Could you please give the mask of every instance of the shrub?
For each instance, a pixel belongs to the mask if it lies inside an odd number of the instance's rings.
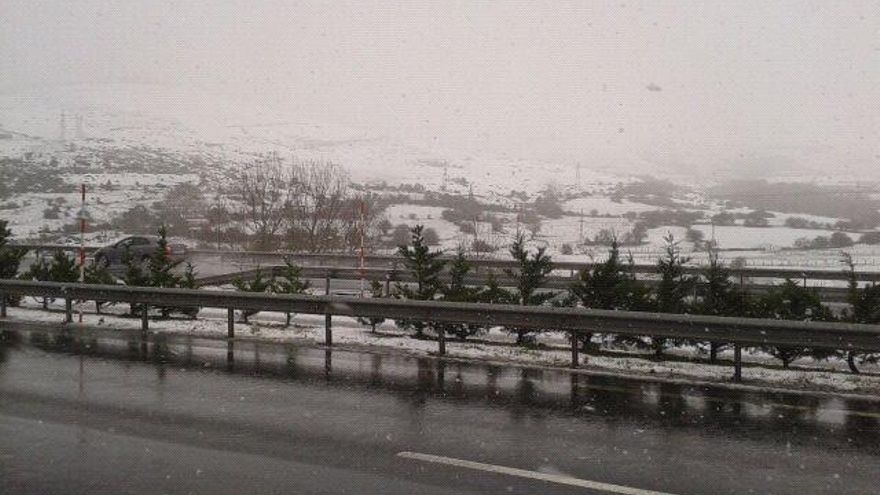
[[[574,301],[587,308],[636,311],[649,309],[650,305],[649,297],[650,293],[649,289],[635,278],[632,259],[627,263],[622,262],[620,254],[619,243],[613,239],[610,245],[608,258],[604,262],[582,270],[578,273],[578,279],[569,289]],[[592,334],[580,334],[579,338],[583,348],[587,350]]]
[[[481,239],[476,239],[472,242],[471,247],[472,251],[479,253],[490,253],[496,251],[497,248],[493,245]]]
[[[544,247],[538,248],[535,252],[531,252],[526,248],[524,235],[520,234],[515,238],[509,252],[518,266],[514,269],[505,269],[506,274],[514,279],[516,284],[515,290],[512,294],[514,303],[525,306],[542,305],[546,303],[555,296],[554,292],[545,291],[538,292],[546,278],[553,270],[552,258],[546,254]],[[534,340],[533,329],[513,328],[509,330],[517,334],[516,343],[520,345],[530,343]]]
[[[791,280],[787,280],[782,286],[770,292],[756,301],[751,310],[753,316],[761,318],[769,318],[793,320],[833,321],[834,317],[830,310],[822,305],[817,292],[801,286]],[[826,351],[813,349],[806,347],[784,346],[766,346],[765,350],[773,356],[782,361],[783,367],[787,368],[792,361],[806,355],[811,355],[815,358],[820,359],[832,354]]]
[[[445,260],[441,259],[442,251],[431,251],[425,235],[425,229],[420,225],[416,225],[411,232],[411,240],[409,245],[401,245],[398,249],[398,253],[404,260],[404,265],[411,273],[415,281],[415,288],[402,284],[396,284],[396,296],[404,299],[419,300],[433,300],[442,287],[439,276],[446,264]],[[428,322],[405,320],[397,320],[397,326],[415,330],[417,337],[423,337],[425,329],[429,326]]]
[[[837,248],[848,247],[852,246],[854,242],[846,233],[840,232],[835,232],[830,235],[829,242],[830,247]]]
[[[859,242],[865,244],[873,245],[880,244],[880,231],[874,231],[872,232],[868,232],[863,234],[860,238]]]

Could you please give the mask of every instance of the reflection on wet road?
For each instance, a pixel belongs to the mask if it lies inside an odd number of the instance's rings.
[[[509,493],[608,493],[555,482],[551,479],[577,479],[674,494],[779,493],[876,493],[880,477],[880,404],[808,395],[769,395],[571,374],[567,372],[443,362],[432,359],[266,344],[161,337],[146,343],[120,332],[65,333],[38,330],[6,333],[0,348],[0,471],[4,493],[208,493]],[[403,451],[541,474],[531,478],[461,467],[460,462],[432,463],[400,455]]]

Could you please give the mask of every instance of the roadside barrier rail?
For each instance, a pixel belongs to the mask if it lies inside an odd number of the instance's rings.
[[[193,249],[187,249],[186,257],[216,257],[225,262],[241,262],[276,265],[283,263],[286,258],[301,265],[328,266],[339,268],[359,268],[360,258],[356,255],[350,254],[328,253],[315,254],[309,253],[262,251],[244,251]],[[729,268],[734,277],[765,279],[817,280],[843,281],[848,278],[841,265],[840,270],[826,269],[775,268],[754,267]],[[494,270],[499,276],[506,269],[516,269],[518,264],[514,260],[473,257],[469,259],[476,272]],[[369,268],[385,268],[399,270],[403,268],[403,258],[395,255],[369,255],[364,257],[365,266]],[[11,244],[28,250],[47,252],[64,251],[77,251],[80,246],[70,245]],[[554,268],[559,271],[569,271],[573,275],[580,270],[593,267],[596,263],[576,261],[554,261]],[[880,282],[880,271],[855,271],[856,279],[861,282]],[[657,275],[657,265],[636,264],[632,268],[637,275]],[[695,275],[702,273],[705,268],[698,266],[686,266],[685,273]],[[84,250],[88,253],[96,251],[100,247],[87,245]],[[448,256],[443,259],[452,260]]]
[[[741,346],[792,346],[866,352],[880,352],[880,325],[774,320],[747,318],[600,310],[593,309],[398,300],[394,299],[275,294],[120,286],[10,280],[0,280],[0,316],[6,316],[6,295],[64,298],[66,303],[66,322],[72,322],[72,300],[89,300],[142,305],[142,331],[146,339],[149,328],[148,312],[150,307],[207,307],[228,309],[228,338],[234,338],[234,310],[246,310],[325,315],[325,344],[332,345],[332,316],[371,317],[439,323],[457,323],[548,331],[569,331],[573,368],[580,364],[578,335],[588,333],[674,338],[733,344],[735,352],[735,380],[741,379]],[[438,354],[445,355],[445,331],[437,331]]]
[[[286,258],[301,265],[326,266],[341,268],[354,268],[359,266],[359,256],[344,254],[323,254],[291,253],[260,251],[233,251],[196,249],[186,251],[189,256],[215,256],[226,262],[246,262],[254,264],[282,264]],[[734,277],[806,280],[847,280],[842,264],[840,270],[747,267],[743,268],[729,268]],[[506,269],[516,269],[518,265],[513,259],[494,259],[473,257],[468,260],[477,272],[493,270],[500,275]],[[386,268],[399,270],[403,268],[403,257],[392,255],[372,255],[364,257],[364,265],[369,268]],[[594,267],[597,263],[574,261],[553,261],[555,270],[574,273]],[[862,282],[880,282],[880,271],[874,272],[856,271],[856,279]],[[647,275],[654,275],[658,273],[656,265],[643,265],[635,264],[632,269],[636,274]],[[695,275],[702,273],[705,267],[695,266],[686,266],[685,273]],[[452,258],[447,256],[442,258],[451,262]]]
[[[299,276],[306,279],[326,279],[356,281],[363,279],[380,281],[386,284],[385,293],[389,292],[389,284],[393,282],[411,283],[416,279],[410,272],[399,269],[370,267],[362,269],[350,267],[318,266],[302,265]],[[284,267],[275,265],[200,278],[195,281],[199,287],[227,285],[237,280],[248,281],[253,280],[258,273],[265,277],[280,276]],[[815,287],[822,301],[828,303],[847,303],[849,293],[846,287]],[[577,281],[577,277],[552,275],[547,277],[541,285],[543,289],[563,291],[570,289],[573,283]],[[743,283],[739,287],[751,295],[762,295],[768,293],[775,286],[765,283]],[[464,278],[465,285],[480,286],[487,282],[487,274],[470,274]],[[517,281],[503,273],[494,275],[496,281],[500,287],[516,287]],[[641,280],[648,285],[656,284],[658,280]],[[440,279],[446,282],[449,278],[449,274],[441,274]]]

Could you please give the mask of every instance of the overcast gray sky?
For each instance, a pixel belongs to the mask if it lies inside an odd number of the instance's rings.
[[[680,1],[474,2],[409,0],[404,2],[186,1],[69,1],[3,0],[0,6],[0,90],[7,92],[62,83],[142,82],[209,90],[281,109],[293,118],[372,128],[388,134],[433,139],[447,146],[505,152],[512,156],[606,162],[625,156],[681,167],[758,169],[771,162],[829,162],[827,166],[854,171],[880,170],[880,4],[876,1]]]

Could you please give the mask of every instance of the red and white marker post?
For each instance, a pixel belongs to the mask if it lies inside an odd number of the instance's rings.
[[[80,269],[79,282],[84,284],[85,280],[85,240],[84,240],[86,228],[86,187],[84,183],[81,186],[81,198],[80,221],[80,238],[79,261]],[[79,323],[82,323],[83,319],[83,302],[79,301]]]
[[[362,298],[364,294],[365,276],[365,238],[367,205],[365,201],[361,200],[360,203],[360,238],[359,257],[360,279],[360,295]]]

